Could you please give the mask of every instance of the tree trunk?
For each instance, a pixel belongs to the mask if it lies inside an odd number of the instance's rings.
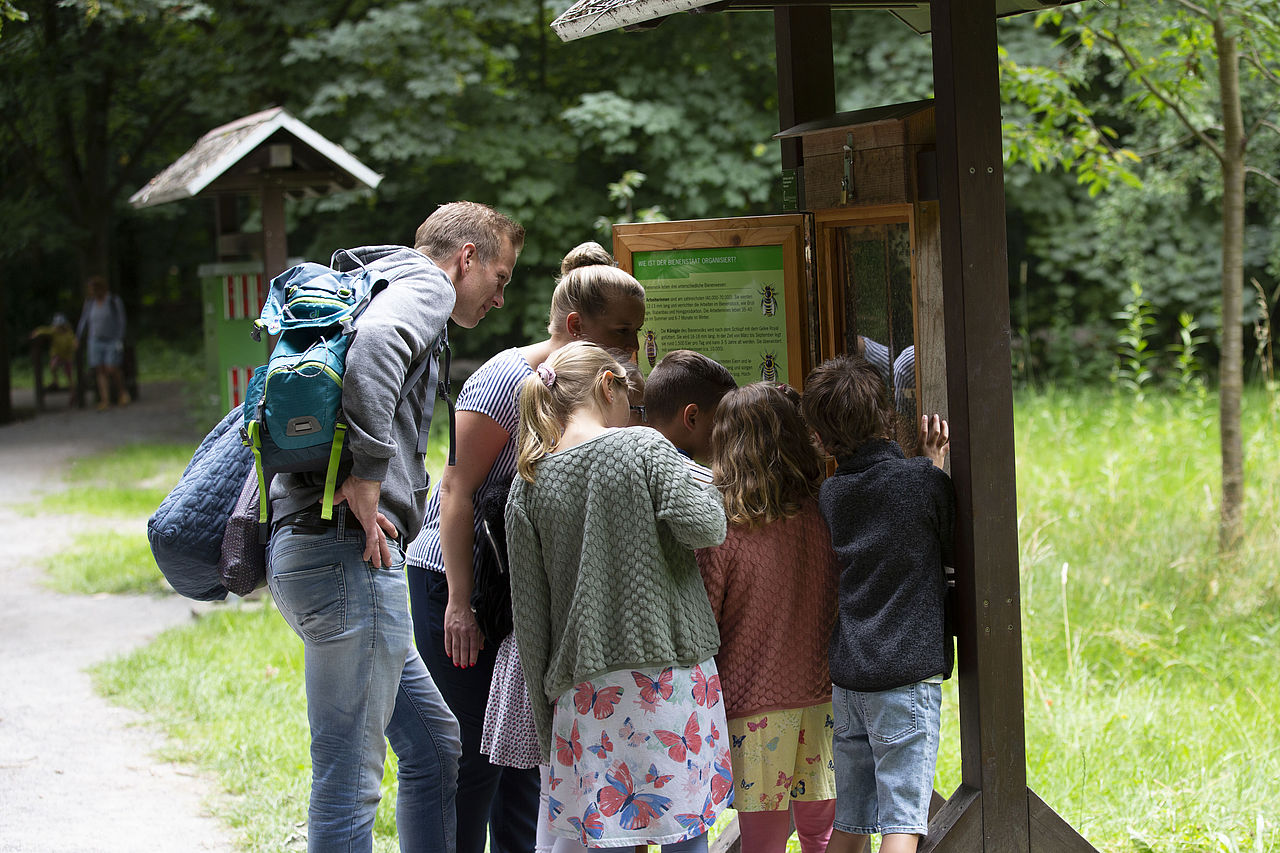
[[[0,425],[12,421],[14,415],[12,402],[11,371],[10,355],[11,349],[8,334],[8,323],[0,321]],[[6,275],[0,275],[0,317],[6,316],[8,291],[10,276]]]
[[[1214,22],[1214,34],[1217,45],[1224,131],[1222,169],[1223,176],[1222,293],[1220,372],[1220,425],[1222,473],[1219,538],[1220,551],[1226,552],[1234,548],[1241,538],[1243,527],[1243,456],[1241,418],[1241,404],[1243,380],[1242,317],[1244,214],[1244,137],[1239,85],[1238,53],[1235,38],[1228,35],[1220,18]]]

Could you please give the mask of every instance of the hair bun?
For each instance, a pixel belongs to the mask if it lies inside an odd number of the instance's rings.
[[[596,265],[615,266],[615,259],[605,248],[595,241],[588,241],[578,245],[567,253],[561,263],[560,272],[562,276],[575,269]]]

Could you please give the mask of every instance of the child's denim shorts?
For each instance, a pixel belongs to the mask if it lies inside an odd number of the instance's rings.
[[[841,831],[862,835],[897,833],[926,835],[938,746],[940,720],[941,684],[921,682],[880,692],[856,692],[833,687],[835,772],[837,799],[834,826]]]

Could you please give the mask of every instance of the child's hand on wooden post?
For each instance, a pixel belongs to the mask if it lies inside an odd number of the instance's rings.
[[[922,454],[930,458],[934,465],[940,469],[944,467],[945,458],[949,450],[949,429],[947,421],[936,414],[926,415],[921,418],[919,442]]]

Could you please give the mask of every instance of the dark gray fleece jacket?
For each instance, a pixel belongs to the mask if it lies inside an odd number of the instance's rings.
[[[406,377],[421,360],[432,357],[454,307],[455,289],[448,275],[422,253],[402,246],[374,246],[351,250],[360,261],[389,280],[387,288],[372,300],[357,322],[355,335],[347,355],[343,386],[343,409],[348,425],[346,444],[351,460],[340,469],[338,484],[349,474],[382,482],[380,508],[408,543],[417,535],[423,519],[428,480],[421,455],[416,449],[422,415],[434,404],[434,389],[425,381],[418,382],[401,403],[397,401]],[[318,504],[323,494],[323,474],[278,474],[270,489],[273,519]],[[356,266],[341,255],[334,260],[338,270]]]
[[[873,692],[908,685],[937,675],[950,676],[954,648],[945,626],[946,581],[943,567],[951,558],[955,499],[950,477],[924,457],[906,459],[897,443],[877,438],[862,445],[850,456],[841,460],[836,472],[820,487],[819,506],[830,530],[840,566],[838,618],[830,646],[829,661],[833,683],[850,691]]]

